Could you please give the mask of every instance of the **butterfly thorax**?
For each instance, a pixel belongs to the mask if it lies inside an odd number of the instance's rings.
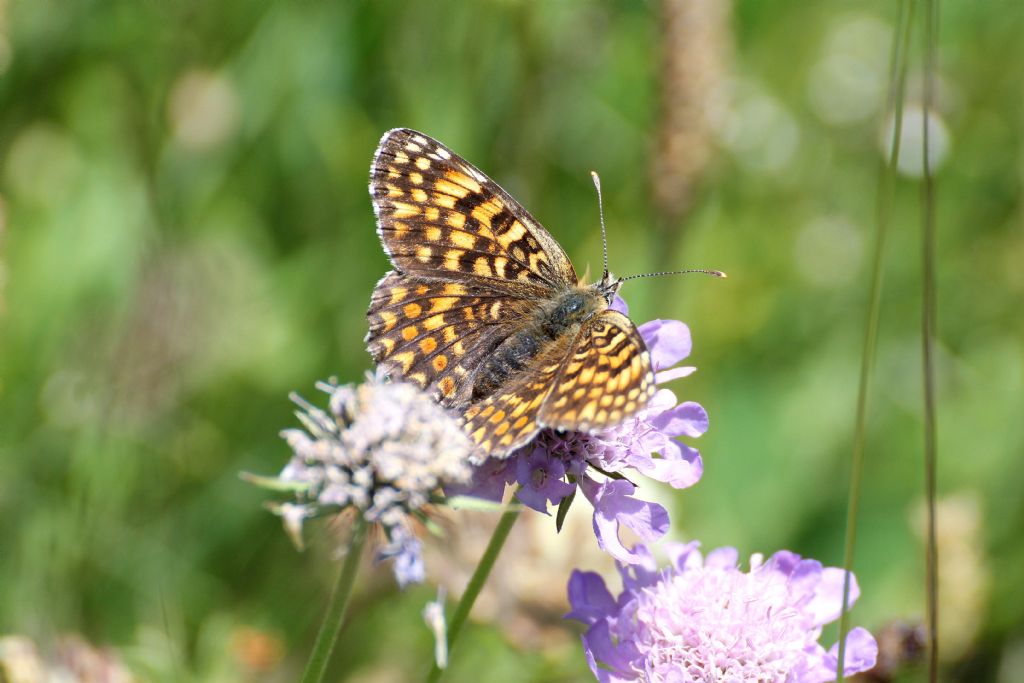
[[[483,363],[473,387],[472,402],[488,397],[510,377],[524,368],[536,357],[543,354],[551,344],[566,336],[574,337],[586,321],[607,308],[608,304],[597,285],[568,287],[538,308],[527,325],[502,341]]]

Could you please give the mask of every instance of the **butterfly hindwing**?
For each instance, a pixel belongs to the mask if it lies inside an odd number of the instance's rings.
[[[588,320],[576,337],[573,348],[569,350],[551,391],[540,409],[538,419],[545,426],[583,432],[588,432],[616,425],[633,416],[645,407],[655,392],[655,379],[648,350],[638,330],[629,318],[620,312],[608,309]]]
[[[523,317],[535,306],[532,302],[482,290],[475,290],[463,283],[421,279],[391,272],[380,281],[374,290],[368,315],[370,329],[366,340],[373,359],[391,375],[400,376],[429,391],[442,405],[460,407],[468,403],[473,379],[483,360],[501,341],[521,325]]]
[[[560,245],[528,212],[496,183],[439,142],[419,132],[398,128],[383,135],[371,167],[370,189],[382,244],[395,267],[401,272],[433,278],[469,282],[501,291],[541,297],[550,291],[578,283],[574,268]]]
[[[492,396],[469,407],[464,413],[465,429],[479,449],[494,457],[507,457],[515,449],[529,442],[539,429],[547,427],[583,432],[592,432],[618,424],[641,411],[655,392],[655,380],[648,351],[637,329],[624,314],[611,310],[606,310],[587,321],[575,336],[567,336],[553,341],[543,353],[536,357],[530,367],[511,380]]]
[[[463,412],[464,428],[479,451],[493,457],[506,457],[515,449],[529,442],[543,426],[538,419],[541,406],[549,394],[569,349],[567,337],[554,341],[545,352],[535,358],[531,366],[512,378],[491,396],[472,405]]]

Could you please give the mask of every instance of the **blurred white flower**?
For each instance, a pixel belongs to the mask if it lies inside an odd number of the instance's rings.
[[[220,145],[234,133],[238,124],[238,98],[235,87],[227,77],[221,73],[194,68],[182,74],[173,85],[168,105],[168,113],[175,140],[184,148],[195,151],[209,150]]]
[[[971,650],[985,624],[991,584],[991,573],[984,548],[985,526],[981,501],[976,491],[962,491],[936,500],[938,559],[938,597],[941,613],[938,631],[940,654],[945,661],[957,661]],[[924,503],[920,502],[913,514],[913,525],[916,533],[923,542],[926,534],[926,521]]]
[[[81,175],[84,165],[74,141],[65,130],[50,123],[33,122],[17,132],[8,150],[3,170],[12,200],[23,199],[41,205],[55,206],[63,202]]]
[[[438,588],[437,600],[428,602],[423,610],[422,615],[434,638],[435,644],[435,662],[438,668],[443,669],[447,668],[448,658],[447,633],[447,622],[445,612],[446,589],[442,586]]]
[[[871,15],[842,17],[824,41],[822,57],[811,68],[807,88],[807,96],[814,111],[826,123],[837,125],[851,125],[867,120],[884,106],[892,28]]]
[[[911,177],[922,177],[924,168],[923,154],[924,150],[924,120],[922,104],[906,104],[902,114],[902,128],[900,149],[897,161],[897,169],[900,174]],[[934,173],[942,166],[948,154],[950,143],[950,134],[942,117],[932,109],[928,114],[929,158],[930,170]],[[883,126],[879,141],[879,148],[886,159],[890,153],[894,132],[894,117],[890,115]]]
[[[779,100],[756,84],[740,83],[730,86],[731,94],[727,97],[721,96],[728,105],[713,122],[716,133],[724,146],[730,150],[739,164],[751,172],[770,173],[783,169],[793,158],[800,143],[800,129],[795,119]]]
[[[15,683],[133,683],[138,680],[125,666],[117,652],[105,647],[95,647],[78,635],[62,635],[47,649],[40,648],[31,638],[19,635],[0,636],[0,681]]]

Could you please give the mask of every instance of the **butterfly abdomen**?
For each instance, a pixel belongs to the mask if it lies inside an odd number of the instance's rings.
[[[485,360],[474,384],[471,401],[475,402],[491,395],[511,377],[529,365],[533,359],[544,352],[549,346],[565,336],[575,336],[584,322],[605,307],[603,298],[590,288],[571,288],[552,300],[545,306],[541,307],[522,329],[505,339]]]
[[[485,359],[473,385],[471,402],[475,402],[490,396],[510,377],[522,370],[541,350],[549,341],[539,330],[532,326],[515,333],[506,339]]]

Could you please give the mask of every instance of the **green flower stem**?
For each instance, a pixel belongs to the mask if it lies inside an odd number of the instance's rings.
[[[895,182],[895,168],[901,144],[902,113],[907,65],[907,57],[915,0],[901,0],[898,9],[898,19],[891,50],[890,79],[888,109],[893,115],[894,126],[888,160],[880,169],[876,198],[876,231],[872,262],[872,271],[858,388],[847,512],[844,557],[844,583],[839,624],[836,683],[844,683],[846,636],[849,631],[849,604],[864,456],[869,386],[875,359],[883,278],[883,260],[891,216]]]
[[[513,526],[522,512],[522,505],[512,502],[502,515],[493,533],[486,549],[456,607],[447,629],[447,644],[449,659],[456,640],[504,545]],[[435,661],[426,679],[428,683],[435,683],[441,678],[443,671]]]
[[[930,155],[930,134],[929,117],[934,106],[935,66],[939,8],[937,0],[925,0],[925,85],[923,114],[923,158],[924,180],[923,192],[922,287],[922,341],[924,421],[925,490],[927,505],[926,572],[927,586],[926,610],[928,626],[928,675],[930,683],[938,682],[939,651],[938,634],[938,566],[936,520],[936,485],[937,453],[936,398],[934,355],[937,310],[936,291],[935,216],[936,197]]]
[[[367,525],[362,515],[357,515],[343,566],[310,658],[300,683],[320,683],[323,679],[330,657],[342,625],[353,587],[366,537]]]

